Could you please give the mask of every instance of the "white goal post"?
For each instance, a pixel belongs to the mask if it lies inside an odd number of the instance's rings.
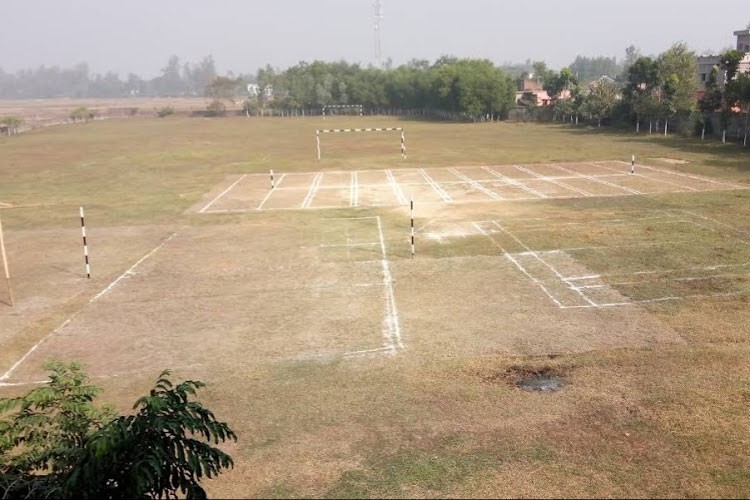
[[[327,116],[327,111],[336,110],[355,110],[359,116],[363,116],[363,105],[359,104],[350,104],[352,105],[346,104],[348,105],[324,105],[322,108],[322,115],[325,120],[326,114]]]
[[[316,130],[317,158],[319,161],[321,158],[321,150],[320,135],[330,133],[344,133],[367,132],[382,132],[397,131],[401,132],[401,154],[402,158],[406,159],[405,133],[404,129],[400,127],[392,127],[388,128],[364,128],[342,129],[322,129]]]

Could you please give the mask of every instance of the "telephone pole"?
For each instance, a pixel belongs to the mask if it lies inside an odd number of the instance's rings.
[[[383,66],[382,46],[381,29],[381,22],[383,18],[383,6],[381,0],[375,0],[373,4],[374,10],[374,25],[375,47],[375,63],[378,68],[382,68]]]

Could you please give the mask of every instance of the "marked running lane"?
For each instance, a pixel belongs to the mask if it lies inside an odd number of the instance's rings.
[[[178,233],[176,231],[161,243],[138,260],[123,273],[95,296],[89,300],[87,304],[82,308],[75,312],[51,332],[36,343],[15,363],[0,378],[0,386],[6,385],[3,382],[9,379],[12,375],[34,351],[50,338],[69,324],[87,307],[108,293],[118,285],[121,281],[134,274],[135,269],[143,262],[149,258],[169,242],[176,237]]]
[[[215,198],[212,200],[199,211],[199,213],[204,213],[212,205],[236,186],[243,180],[247,177],[247,174],[243,174],[243,175]]]

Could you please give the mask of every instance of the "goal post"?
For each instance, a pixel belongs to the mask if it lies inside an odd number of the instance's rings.
[[[321,134],[338,133],[349,133],[372,132],[391,132],[395,131],[400,132],[400,149],[402,158],[405,159],[406,157],[405,132],[404,128],[398,127],[390,127],[388,128],[360,128],[338,129],[322,129],[316,130],[317,159],[321,160],[321,143],[320,138]]]
[[[357,113],[359,117],[363,116],[363,105],[359,104],[341,104],[337,105],[324,105],[322,108],[322,115],[324,119],[329,114],[333,115],[333,111],[340,110],[342,111],[351,110]]]

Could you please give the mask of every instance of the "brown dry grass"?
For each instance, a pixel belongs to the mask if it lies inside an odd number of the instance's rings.
[[[207,485],[212,495],[224,497],[313,496],[379,497],[746,496],[750,488],[750,356],[747,272],[690,287],[699,292],[731,291],[737,295],[624,308],[560,310],[498,251],[509,240],[479,236],[420,242],[418,259],[409,260],[404,209],[273,212],[208,216],[185,212],[229,175],[267,171],[304,171],[621,159],[637,148],[641,157],[689,159],[679,170],[747,184],[747,154],[715,145],[526,125],[473,126],[406,122],[411,157],[403,164],[389,149],[392,137],[328,143],[328,159],[315,165],[310,131],[323,125],[388,125],[392,120],[215,120],[173,119],[91,123],[80,127],[55,128],[0,140],[0,203],[46,205],[2,210],[19,307],[0,306],[0,362],[4,369],[73,313],[72,322],[48,339],[11,378],[18,382],[41,378],[41,361],[51,356],[80,358],[123,411],[163,368],[173,366],[177,375],[209,381],[203,400],[239,433],[240,443],[228,447],[238,467]],[[419,214],[419,225],[500,220],[535,250],[597,245],[610,247],[602,252],[570,252],[571,264],[603,275],[673,267],[690,277],[691,267],[748,263],[748,192],[721,192],[435,206]],[[367,244],[378,240],[373,220],[329,221],[324,217],[381,216],[405,348],[395,356],[341,357],[344,352],[382,346],[384,299],[379,250]],[[567,376],[563,391],[546,394],[520,392],[504,374],[511,367],[554,368]],[[81,279],[77,205],[89,207],[94,283]],[[665,280],[628,287],[611,282],[618,294],[635,299],[688,291]],[[98,301],[88,300],[173,232],[178,234]],[[684,213],[686,209],[711,219],[690,218],[692,223],[656,226],[643,215]],[[546,228],[530,231],[529,218],[542,218]],[[651,243],[622,253],[614,246]],[[603,222],[617,217],[633,221],[619,226]],[[355,247],[320,247],[347,240]],[[24,387],[5,387],[1,394],[18,393]]]

